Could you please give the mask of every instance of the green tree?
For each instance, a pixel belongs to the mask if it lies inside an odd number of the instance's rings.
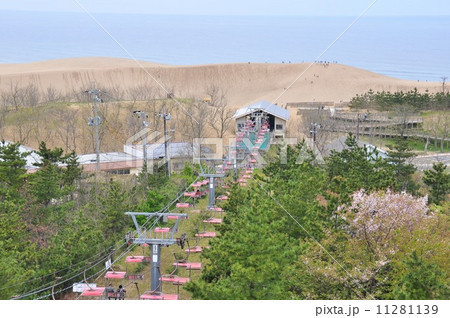
[[[258,202],[240,207],[238,213],[229,214],[225,217],[227,230],[220,229],[221,233],[220,237],[211,242],[211,248],[204,253],[204,258],[208,260],[208,264],[202,272],[201,279],[190,284],[187,289],[193,293],[193,298],[198,299],[289,299],[294,297],[290,291],[287,271],[289,273],[296,258],[297,252],[297,242],[284,233],[285,221],[277,215],[270,200],[263,200],[261,192],[255,191],[253,195],[259,198]]]
[[[448,278],[445,272],[435,264],[431,264],[427,262],[414,251],[410,256],[410,257],[404,260],[404,270],[394,287],[393,294],[394,299],[405,300],[419,300],[440,299],[447,300],[450,296],[450,289],[446,282],[448,282]]]
[[[128,197],[126,193],[119,182],[111,180],[107,186],[104,196],[100,199],[101,203],[101,222],[100,222],[102,231],[106,240],[114,240],[122,236],[125,228],[128,223],[128,218],[123,214],[127,211],[128,205]]]
[[[341,198],[342,202],[348,202],[351,193],[360,189],[364,189],[368,191],[383,189],[390,187],[395,187],[396,183],[393,177],[393,167],[385,162],[380,156],[376,149],[371,150],[366,147],[360,147],[357,142],[355,137],[351,133],[345,142],[348,148],[339,152],[333,151],[326,161],[326,165],[329,181],[329,189]]]
[[[6,192],[17,197],[18,193],[17,193],[23,186],[25,182],[26,178],[26,157],[29,153],[20,153],[19,148],[20,144],[17,143],[13,144],[7,144],[3,141],[0,145],[0,196],[5,196]]]
[[[36,253],[33,246],[28,239],[29,236],[26,230],[25,224],[19,214],[23,211],[23,206],[15,203],[8,197],[0,201],[0,287],[0,299],[7,299],[20,292],[21,288],[20,282],[27,280],[35,267],[30,261]]]
[[[66,157],[63,156],[63,149],[57,147],[53,149],[51,149],[47,148],[46,143],[42,141],[39,146],[39,150],[35,152],[40,156],[42,162],[40,163],[34,164],[39,167],[44,167],[48,165],[56,165],[59,163],[63,163]]]
[[[73,150],[70,154],[65,157],[64,162],[66,164],[66,168],[63,172],[63,182],[65,186],[71,186],[74,184],[75,180],[79,179],[81,177],[82,169],[78,161],[78,157],[74,151]]]
[[[38,203],[44,204],[44,206],[48,206],[52,199],[57,199],[61,196],[62,192],[61,170],[56,166],[52,164],[44,166],[30,176],[30,180],[29,184],[31,188],[31,192]]]
[[[398,138],[394,140],[394,145],[388,145],[389,150],[388,153],[388,157],[385,161],[393,167],[393,172],[396,179],[397,185],[397,190],[407,191],[411,193],[416,193],[418,187],[412,179],[412,175],[415,173],[416,169],[413,165],[406,162],[410,159],[415,156],[411,151],[411,149],[408,145],[407,140],[403,138]]]
[[[429,202],[438,204],[443,201],[445,201],[446,197],[450,192],[450,174],[446,172],[446,166],[442,163],[434,163],[432,170],[428,170],[424,171],[423,181],[426,185],[430,187],[430,193]]]

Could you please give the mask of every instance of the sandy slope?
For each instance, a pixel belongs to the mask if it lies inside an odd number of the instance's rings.
[[[347,101],[352,97],[370,89],[395,91],[412,89],[416,86],[421,92],[428,88],[431,92],[440,91],[441,83],[420,82],[395,79],[345,65],[333,64],[326,66],[319,64],[313,65],[305,72],[311,64],[226,64],[187,66],[173,66],[115,58],[77,58],[46,61],[26,64],[0,64],[0,91],[8,90],[12,83],[23,85],[32,82],[38,85],[42,91],[46,91],[49,86],[63,93],[79,92],[89,88],[93,80],[104,90],[116,88],[126,92],[133,88],[145,85],[151,86],[158,90],[160,94],[165,91],[174,92],[176,97],[205,97],[206,86],[215,85],[225,90],[230,106],[240,106],[263,99],[281,104],[289,102],[322,101]],[[297,79],[290,89],[285,90]]]

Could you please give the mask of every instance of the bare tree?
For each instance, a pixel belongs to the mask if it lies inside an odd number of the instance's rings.
[[[210,114],[210,108],[204,101],[198,100],[193,99],[187,106],[185,110],[181,110],[182,112],[181,116],[179,116],[178,125],[178,130],[185,136],[191,140],[195,138],[201,138],[205,137],[206,129],[208,121]]]
[[[414,111],[413,107],[409,105],[401,104],[403,105],[396,105],[394,109],[395,109],[396,121],[398,133],[399,133],[402,138],[404,135],[407,131],[409,127],[409,120]]]
[[[57,123],[55,133],[59,138],[64,146],[65,151],[68,152],[73,151],[71,150],[77,151],[77,140],[78,134],[77,129],[78,123],[78,119],[80,111],[77,109],[62,109],[60,108],[55,111],[54,117]]]
[[[208,98],[205,102],[212,108],[208,120],[210,126],[216,133],[217,137],[223,138],[228,129],[232,119],[233,112],[228,108],[227,104],[226,95],[223,90],[215,86],[210,86],[207,90],[207,94]]]
[[[440,150],[442,152],[444,152],[444,143],[447,137],[448,139],[449,135],[449,131],[450,119],[450,114],[446,113],[445,115],[442,115],[441,135]]]
[[[15,113],[10,116],[13,130],[19,135],[13,139],[24,144],[28,142],[33,127],[31,121],[33,114],[33,110],[25,111],[25,108],[30,108],[38,105],[40,98],[38,88],[33,82],[25,86],[21,86],[20,81],[11,81],[8,90],[1,92],[3,109],[6,111],[9,110]]]

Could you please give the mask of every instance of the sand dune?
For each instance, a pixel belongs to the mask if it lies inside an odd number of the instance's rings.
[[[0,64],[0,91],[8,90],[13,82],[23,86],[33,81],[44,93],[49,86],[65,95],[89,89],[93,80],[102,89],[114,91],[121,90],[125,93],[123,98],[129,98],[131,89],[145,85],[152,87],[161,94],[166,90],[174,93],[178,97],[204,97],[207,86],[214,85],[226,91],[229,105],[235,107],[241,106],[258,100],[265,99],[272,102],[276,100],[280,104],[291,102],[330,101],[338,102],[347,101],[352,97],[372,89],[376,91],[384,90],[395,91],[417,88],[422,91],[436,92],[443,88],[441,83],[421,82],[396,79],[349,66],[334,64],[324,65],[315,63],[307,70],[310,64],[224,64],[189,66],[172,66],[125,59],[109,58],[77,58],[46,61],[23,64]]]

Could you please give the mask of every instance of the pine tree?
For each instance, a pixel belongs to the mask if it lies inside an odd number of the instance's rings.
[[[72,186],[77,179],[81,177],[82,169],[78,161],[78,157],[73,150],[70,154],[65,157],[64,161],[66,164],[66,168],[63,173],[63,181],[65,186]]]
[[[354,136],[350,134],[345,142],[348,148],[339,152],[333,151],[326,161],[327,165],[326,167],[330,183],[329,189],[340,196],[344,201],[348,201],[350,194],[357,190],[364,189],[368,191],[375,190],[384,189],[395,186],[396,183],[394,179],[391,166],[381,159],[377,150],[371,150],[366,147],[360,147],[357,142]]]
[[[254,192],[252,196],[252,204],[247,204],[240,206],[239,210],[225,216],[227,231],[221,231],[221,236],[211,242],[211,248],[205,252],[203,257],[208,260],[208,265],[202,272],[201,279],[190,284],[187,289],[192,292],[195,299],[240,299],[244,300],[259,299],[292,299],[293,296],[289,289],[290,285],[286,273],[291,273],[291,266],[297,258],[297,241],[284,233],[285,220],[279,217],[273,207],[272,201],[263,196],[261,192]]]
[[[414,182],[412,179],[412,175],[415,173],[416,169],[413,165],[406,162],[410,159],[415,156],[411,151],[411,149],[408,145],[407,140],[402,138],[394,139],[394,144],[389,146],[388,157],[386,160],[393,168],[393,172],[396,179],[398,185],[397,190],[407,191],[414,194],[417,190],[418,186]]]
[[[406,300],[419,300],[440,299],[447,300],[450,296],[450,289],[448,285],[448,280],[444,271],[434,264],[429,264],[414,251],[409,258],[404,261],[405,269],[399,280],[394,288],[393,295],[393,299]]]
[[[7,144],[3,141],[0,145],[0,195],[4,196],[7,192],[17,197],[17,190],[21,189],[25,182],[26,176],[26,157],[29,153],[22,153],[18,150],[20,145],[18,143],[12,144]]]
[[[450,192],[450,174],[446,172],[447,166],[442,163],[434,163],[432,170],[425,170],[423,179],[424,183],[430,187],[430,193],[429,202],[438,204],[443,201],[445,201],[446,197]]]

